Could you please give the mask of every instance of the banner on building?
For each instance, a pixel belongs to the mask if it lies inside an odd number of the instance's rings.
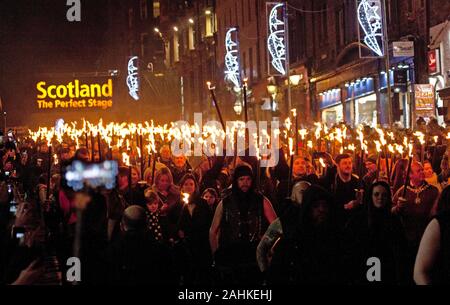
[[[137,101],[140,97],[139,93],[140,89],[139,72],[139,58],[136,56],[132,56],[134,57],[129,58],[127,69],[128,73],[126,81],[127,86],[129,90],[129,94],[133,99]]]
[[[393,47],[393,57],[413,57],[414,55],[414,42],[412,41],[396,41],[392,43]]]
[[[430,84],[417,84],[414,86],[415,92],[415,113],[418,118],[420,116],[425,117],[430,117],[435,116],[435,101],[434,86]]]
[[[428,51],[428,66],[429,74],[434,75],[432,74],[437,74],[441,72],[440,65],[440,53],[438,48],[433,50]]]
[[[383,9],[383,0],[357,0],[356,3],[357,6],[356,11],[358,23],[358,37],[361,44],[359,48],[361,58],[375,58],[384,56],[384,32]],[[366,46],[367,48],[362,47],[362,45]]]
[[[239,42],[238,27],[232,27],[227,30],[225,37],[225,46],[226,50],[224,64],[225,62],[225,78],[224,76],[225,82],[231,85],[236,88],[241,88],[240,61],[239,46]]]
[[[35,97],[37,108],[40,110],[46,109],[53,110],[83,110],[90,109],[105,110],[113,106],[113,77],[93,77],[91,78],[57,79],[41,79],[35,83],[36,93]]]
[[[266,2],[267,35],[268,75],[271,76],[286,76],[288,67],[287,61],[288,59],[287,38],[287,34],[286,30],[287,28],[286,7],[285,3],[279,2]]]

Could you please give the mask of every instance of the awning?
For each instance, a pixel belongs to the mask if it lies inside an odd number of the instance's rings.
[[[438,92],[440,98],[443,100],[450,101],[450,87],[447,87],[437,91],[437,94]]]
[[[448,20],[431,28],[430,29],[430,42],[429,49],[432,50],[438,48],[439,48],[440,44],[444,38],[448,28],[450,21]]]

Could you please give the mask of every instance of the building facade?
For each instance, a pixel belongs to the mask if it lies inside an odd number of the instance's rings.
[[[436,84],[436,115],[447,113],[446,91],[439,91],[448,87],[447,62],[447,37],[449,2],[444,0],[384,0],[378,12],[385,17],[387,28],[387,49],[389,53],[389,62],[383,57],[364,56],[370,50],[361,40],[357,14],[359,0],[287,0],[289,67],[289,77],[270,76],[268,72],[267,29],[266,3],[271,1],[253,0],[244,0],[194,1],[161,1],[160,29],[165,42],[165,67],[178,73],[183,117],[188,118],[194,112],[202,112],[214,117],[215,111],[205,83],[209,80],[214,84],[222,112],[227,119],[243,118],[243,99],[242,90],[225,80],[227,46],[225,42],[227,31],[236,27],[240,70],[239,75],[241,82],[247,78],[248,90],[247,98],[250,118],[267,119],[273,116],[285,117],[290,111],[289,107],[298,109],[301,122],[310,123],[320,120],[330,125],[343,121],[350,124],[387,125],[397,123],[405,127],[411,126],[419,116],[432,117],[432,112],[421,113],[416,103],[415,92],[416,85]],[[430,49],[438,49],[441,65],[440,76],[433,72],[430,80],[429,63]],[[399,45],[407,46],[408,52],[398,52]]]

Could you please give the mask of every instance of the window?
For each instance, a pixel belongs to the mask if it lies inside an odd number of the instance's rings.
[[[147,19],[148,15],[148,13],[147,0],[140,0],[140,16],[141,20],[143,20]]]
[[[213,32],[214,18],[212,13],[208,14],[205,14],[205,23],[206,21],[205,28],[205,35],[206,37],[210,37],[213,36]]]
[[[188,30],[188,46],[189,50],[194,50],[195,48],[195,37],[194,26],[191,24],[190,23]]]
[[[153,16],[154,18],[158,18],[160,15],[160,2],[158,1],[153,1]]]
[[[174,32],[173,37],[173,62],[179,62],[179,36],[178,32]]]

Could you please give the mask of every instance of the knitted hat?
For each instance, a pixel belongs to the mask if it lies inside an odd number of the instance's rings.
[[[234,171],[234,179],[236,180],[240,178],[241,177],[245,176],[249,176],[253,178],[253,173],[251,167],[250,167],[246,165],[240,165],[236,167]]]

